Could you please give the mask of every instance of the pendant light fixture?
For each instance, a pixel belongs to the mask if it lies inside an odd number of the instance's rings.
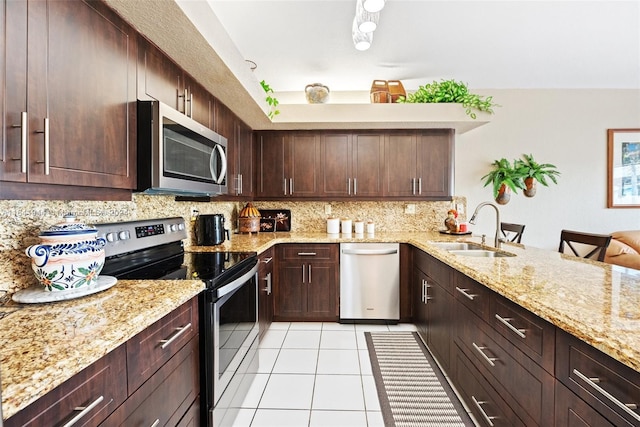
[[[361,31],[358,27],[357,18],[354,17],[352,28],[352,36],[354,45],[357,50],[364,51],[370,48],[373,38],[373,32],[365,32]]]
[[[356,5],[356,17],[357,25],[359,30],[366,33],[375,31],[377,27],[378,22],[379,18],[379,12],[370,12],[365,9],[363,5],[363,0],[357,0]]]
[[[363,0],[363,6],[366,11],[373,13],[381,11],[384,8],[386,0]]]

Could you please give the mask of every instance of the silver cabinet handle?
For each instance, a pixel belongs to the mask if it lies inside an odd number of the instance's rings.
[[[421,301],[422,303],[426,303],[426,282],[423,278],[422,281],[422,290]]]
[[[348,194],[350,197],[351,193],[351,178],[348,178],[347,183],[347,188]]]
[[[353,178],[353,180],[354,186],[353,184],[354,190],[354,196],[357,195],[357,178]]]
[[[343,249],[342,252],[343,254],[352,255],[388,255],[395,254],[399,251],[396,249]]]
[[[287,179],[285,178],[283,180],[284,190],[284,194],[286,197],[287,193]]]
[[[303,263],[302,268],[302,282],[303,284],[306,283],[305,280],[305,266]]]
[[[493,358],[489,357],[485,354],[483,350],[487,349],[487,347],[481,347],[477,345],[477,344],[473,342],[472,344],[474,348],[490,365],[490,366],[494,367],[495,365],[494,361],[498,360],[498,358]]]
[[[191,91],[189,94],[189,117],[192,118],[193,118],[193,94]]]
[[[518,329],[511,324],[510,321],[514,319],[510,318],[504,318],[499,315],[496,312],[495,317],[495,318],[505,325],[508,328],[517,335],[521,338],[524,339],[526,338],[525,331],[526,333],[526,329]]]
[[[308,283],[311,284],[312,282],[312,266],[310,263],[308,266]]]
[[[415,185],[415,180],[416,182],[415,178],[412,178],[411,181],[412,191],[412,195],[415,195],[416,194]]]
[[[469,299],[473,301],[476,296],[479,296],[475,294],[470,294],[468,293],[469,289],[463,289],[456,286],[456,290]]]
[[[35,133],[40,133],[44,134],[44,162],[39,161],[36,163],[44,163],[45,175],[50,175],[50,144],[49,131],[50,127],[49,122],[49,118],[44,118],[44,130],[40,131],[35,131]]]
[[[428,301],[433,299],[433,297],[429,296],[429,294],[428,289],[432,287],[428,282],[428,280],[424,279],[424,303],[427,304],[428,302]]]
[[[300,256],[315,256],[318,254],[315,252],[298,252],[297,255]]]
[[[266,295],[270,295],[272,291],[272,282],[271,273],[268,273],[264,279],[267,283],[266,287],[262,290],[266,291]]]
[[[418,178],[418,194],[421,195],[422,191],[422,189],[421,178]]]
[[[78,407],[74,408],[74,411],[81,411],[70,420],[70,421],[66,423],[63,427],[70,427],[74,425],[82,418],[86,415],[100,403],[104,400],[104,396],[100,396],[87,406],[85,407]]]
[[[241,174],[239,174],[239,188],[240,190],[238,194],[243,194],[243,175]]]
[[[494,426],[494,425],[492,421],[493,420],[499,417],[492,416],[488,416],[482,407],[483,404],[488,403],[485,401],[479,401],[474,397],[476,396],[472,396],[472,400],[489,426]]]
[[[156,427],[160,425],[160,420],[158,419],[156,419],[150,427]]]
[[[271,262],[273,258],[274,257],[268,257],[263,260],[261,261],[266,264],[267,264]]]
[[[183,327],[179,328],[176,329],[176,333],[168,339],[161,340],[159,341],[164,344],[161,345],[161,349],[164,349],[177,339],[179,337],[191,328],[191,322],[188,323],[188,324]]]
[[[293,183],[293,179],[291,177],[289,180],[289,191],[290,195],[293,195],[294,189]]]
[[[637,409],[637,404],[625,404],[623,403],[601,387],[597,384],[601,380],[598,378],[590,378],[586,376],[576,369],[573,369],[573,373],[584,382],[604,396],[613,403],[636,420],[640,421],[640,415],[632,410]]]
[[[19,125],[12,125],[11,128],[21,128],[21,156],[19,159],[15,158],[11,160],[21,160],[21,173],[27,173],[27,153],[28,131],[28,112],[21,112],[21,120]]]

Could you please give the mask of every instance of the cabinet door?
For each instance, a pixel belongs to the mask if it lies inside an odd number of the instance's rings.
[[[352,137],[352,152],[351,159],[352,169],[353,189],[352,194],[357,197],[375,197],[383,195],[384,147],[384,134],[380,133],[355,133]]]
[[[135,188],[135,169],[136,71],[136,39],[134,31],[106,6],[99,2],[69,1],[34,1],[28,3],[28,35],[29,39],[28,82],[28,108],[30,128],[29,141],[29,182],[70,184],[98,187]]]
[[[387,135],[385,143],[385,185],[384,192],[385,196],[394,197],[414,197],[417,192],[416,133],[398,133],[392,132]]]
[[[186,96],[186,104],[183,108],[183,111],[192,119],[209,128],[213,128],[213,106],[212,97],[206,89],[186,74],[184,74],[183,83],[183,92],[180,98],[183,104]]]
[[[338,319],[337,292],[337,268],[336,264],[330,263],[320,263],[312,262],[306,264],[307,273],[306,278],[307,295],[306,308],[306,317],[316,320],[324,320],[329,321]]]
[[[253,171],[254,167],[253,154],[253,138],[251,129],[245,124],[237,118],[234,119],[234,137],[228,140],[227,154],[228,164],[228,175],[229,195],[234,196],[251,197],[253,194]]]
[[[155,99],[177,110],[182,111],[183,104],[181,98],[177,98],[180,94],[181,81],[183,72],[180,67],[168,58],[163,52],[146,40],[140,40],[141,45],[139,57],[139,65],[138,98],[143,99]]]
[[[606,419],[590,406],[568,389],[560,382],[556,380],[555,397],[555,426],[578,427],[610,427],[614,425],[606,420]]]
[[[268,329],[273,319],[273,281],[274,277],[273,273],[274,269],[273,267],[275,262],[274,257],[274,250],[271,248],[259,255],[258,285],[259,299],[258,317],[259,323],[259,333],[261,337]]]
[[[418,170],[417,174],[418,182],[418,188],[417,195],[420,197],[439,198],[437,197],[448,198],[453,197],[453,166],[454,147],[453,145],[454,135],[452,130],[431,130],[429,131],[422,131],[418,137],[417,150]]]
[[[353,189],[351,161],[352,150],[351,149],[351,134],[347,133],[328,133],[321,136],[321,161],[324,166],[322,179],[320,196],[344,197],[352,195]]]
[[[284,159],[285,147],[285,134],[278,132],[265,132],[258,135],[256,162],[257,160],[257,181],[256,196],[266,198],[280,198],[290,193],[284,191],[285,179]]]
[[[0,77],[9,84],[0,85],[1,100],[0,109],[5,134],[0,139],[0,180],[26,182],[27,176],[27,134],[23,132],[23,125],[26,133],[28,125],[22,123],[23,113],[27,113],[27,84],[26,80],[27,72],[27,1],[8,1],[2,0],[0,4],[0,24],[3,30],[4,37],[0,38],[0,47],[5,54],[0,56],[2,63],[0,70]]]
[[[279,264],[278,271],[277,280],[274,286],[275,301],[274,302],[274,320],[293,319],[301,319],[305,317],[306,309],[306,298],[307,290],[303,280],[303,274],[306,278],[306,263],[285,263]]]
[[[427,343],[436,358],[445,369],[448,369],[450,364],[450,354],[451,332],[452,313],[454,305],[454,299],[447,291],[431,278],[427,278],[427,297],[428,319],[428,330]]]
[[[320,149],[320,136],[311,132],[294,132],[289,136],[285,153],[285,177],[288,181],[288,195],[294,197],[310,197],[317,196],[320,192],[319,178],[321,174]]]
[[[413,309],[414,323],[419,333],[425,342],[428,340],[428,328],[427,305],[425,300],[426,294],[426,282],[427,278],[425,273],[418,268],[414,268],[413,273],[413,285],[414,305]]]

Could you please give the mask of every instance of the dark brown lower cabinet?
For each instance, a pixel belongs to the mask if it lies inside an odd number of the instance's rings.
[[[555,425],[559,427],[610,427],[614,425],[608,421],[599,413],[562,384],[562,383],[556,380],[555,397]]]

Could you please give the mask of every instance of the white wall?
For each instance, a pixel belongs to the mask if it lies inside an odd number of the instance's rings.
[[[480,178],[490,170],[492,161],[504,157],[510,160],[531,153],[538,162],[555,164],[562,174],[557,184],[546,187],[539,185],[536,196],[528,199],[519,191],[508,204],[500,207],[502,221],[526,224],[522,244],[557,250],[560,232],[562,228],[606,234],[617,230],[640,229],[640,209],[607,209],[607,128],[640,128],[640,90],[479,90],[474,92],[485,95],[493,95],[495,101],[502,106],[496,109],[491,123],[458,136],[456,140],[456,154],[455,195],[467,196],[468,218],[479,203],[493,200],[490,186],[484,188]],[[472,227],[473,232],[493,237],[495,228],[495,214],[489,206],[479,212],[477,225]]]

